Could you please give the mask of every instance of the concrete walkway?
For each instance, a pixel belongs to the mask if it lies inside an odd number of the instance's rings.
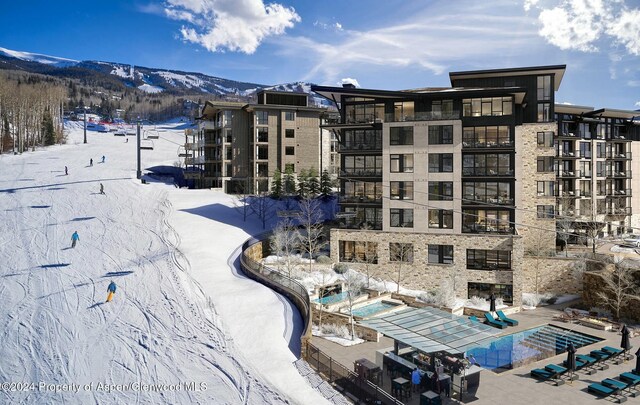
[[[567,358],[565,353],[498,374],[488,370],[481,371],[480,386],[472,403],[477,404],[516,404],[531,405],[574,404],[616,402],[615,398],[601,399],[587,392],[587,385],[608,378],[613,378],[624,372],[630,372],[635,366],[635,359],[619,365],[609,362],[610,368],[591,375],[581,371],[577,372],[579,380],[559,386],[545,382],[540,382],[530,376],[530,371],[535,368],[541,368],[550,363],[561,364]],[[579,348],[576,354],[587,354],[592,350],[605,346],[620,347],[621,335],[617,332],[606,332],[575,324],[570,324],[554,321],[553,316],[558,314],[567,304],[539,308],[533,311],[525,311],[509,316],[519,321],[519,325],[504,330],[505,335],[548,324],[553,324],[563,328],[570,329],[604,339],[602,342]],[[318,348],[351,370],[355,360],[365,358],[375,362],[375,354],[376,350],[393,346],[393,340],[385,337],[381,338],[379,343],[369,342],[350,347],[344,347],[321,338],[314,337],[312,341]],[[640,346],[640,336],[631,339],[633,354]],[[408,404],[419,404],[418,395],[414,394]],[[630,404],[636,403],[640,404],[640,397],[632,398],[627,395]],[[459,402],[456,400],[448,400],[442,403]],[[384,379],[389,379],[385,372]]]

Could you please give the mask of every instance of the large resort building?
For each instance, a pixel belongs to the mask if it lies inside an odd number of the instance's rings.
[[[331,253],[334,261],[371,265],[379,269],[379,276],[415,289],[436,290],[447,280],[458,296],[487,296],[492,292],[508,303],[520,306],[522,293],[542,290],[539,263],[532,265],[525,256],[544,256],[555,250],[557,225],[574,241],[629,231],[638,225],[631,207],[640,205],[630,191],[633,171],[631,157],[640,137],[640,127],[633,120],[634,112],[555,104],[555,96],[565,72],[565,65],[449,73],[452,88],[428,88],[403,91],[391,91],[344,87],[313,86],[312,90],[335,102],[340,114],[339,123],[323,125],[339,138],[341,224],[331,235]],[[546,280],[571,283],[570,277],[546,262],[544,271],[556,274]]]
[[[327,136],[321,136],[320,121],[324,109],[308,106],[308,94],[265,90],[257,94],[257,103],[253,104],[235,102],[207,101],[202,110],[198,129],[187,134],[186,155],[185,163],[187,167],[186,177],[193,180],[196,188],[222,188],[228,193],[259,193],[268,192],[273,174],[277,170],[283,173],[289,169],[295,174],[312,169],[319,173],[324,169],[335,171],[331,166],[337,155],[331,152],[331,134],[324,130]]]

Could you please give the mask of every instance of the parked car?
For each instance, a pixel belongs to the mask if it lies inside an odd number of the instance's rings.
[[[631,234],[623,239],[623,245],[631,246],[636,247],[640,247],[640,234]]]

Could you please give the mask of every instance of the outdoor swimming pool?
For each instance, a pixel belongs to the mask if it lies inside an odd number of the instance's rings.
[[[353,309],[352,311],[352,315],[364,318],[368,317],[380,312],[396,307],[401,304],[385,301],[379,301],[377,302]]]
[[[600,338],[551,325],[542,326],[498,338],[487,346],[476,347],[467,351],[467,356],[473,355],[480,366],[498,373],[512,369],[565,352],[569,341],[577,348],[585,346],[604,340]]]
[[[327,305],[336,303],[344,300],[347,299],[348,292],[344,291],[343,292],[336,294],[330,295],[322,298],[314,299],[313,302],[322,304],[323,305]]]

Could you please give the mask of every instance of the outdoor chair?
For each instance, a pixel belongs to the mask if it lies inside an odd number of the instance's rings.
[[[626,373],[621,373],[618,378],[623,381],[627,383],[629,388],[631,388],[637,386],[640,382],[640,375],[632,374],[634,373],[624,372]]]
[[[580,354],[576,355],[576,361],[579,361],[585,364],[581,368],[586,369],[587,374],[592,374],[596,372],[595,368],[599,360],[595,358],[587,355]]]
[[[601,350],[610,354],[610,359],[616,359],[624,354],[624,350],[608,346],[606,346],[600,349]]]
[[[470,316],[467,318],[472,321],[480,323],[480,320],[474,315]]]
[[[617,392],[619,390],[602,385],[598,383],[593,383],[588,386],[587,391],[602,397],[607,397]]]
[[[542,369],[537,369],[531,370],[531,375],[536,378],[544,381],[551,380],[556,380],[556,384],[561,385],[565,383],[559,378],[568,371],[567,368],[563,367],[553,364],[549,364]]]
[[[592,351],[591,351],[589,356],[598,359],[597,364],[602,370],[610,368],[609,367],[606,363],[607,360],[611,358],[611,354],[601,350],[594,350]]]
[[[507,328],[507,324],[501,321],[496,320],[489,311],[483,314],[485,315],[484,316],[486,321],[484,322],[488,324],[488,325],[502,329]]]
[[[630,384],[625,382],[610,378],[605,378],[607,379],[602,380],[601,384],[610,388],[615,389],[619,392],[628,388],[629,388]]]
[[[516,326],[518,325],[518,321],[510,318],[505,315],[502,310],[497,310],[496,312],[499,319],[499,320],[504,322],[512,326]]]

